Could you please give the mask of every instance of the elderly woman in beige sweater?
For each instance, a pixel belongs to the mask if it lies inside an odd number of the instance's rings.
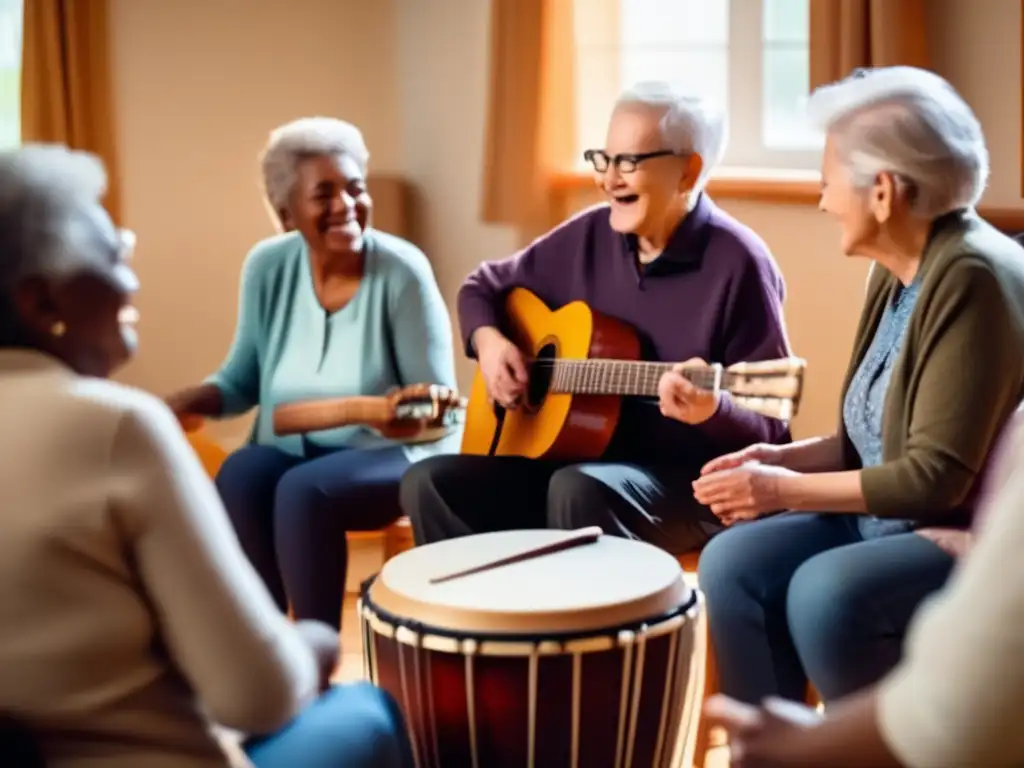
[[[278,609],[240,547],[217,494],[169,409],[157,397],[107,380],[131,356],[136,343],[132,302],[138,283],[129,263],[134,236],[115,227],[100,204],[106,175],[95,157],[54,146],[28,146],[0,154],[0,509],[0,715],[15,719],[34,736],[50,768],[177,768],[228,765],[228,759],[210,730],[216,724],[247,733],[244,749],[256,767],[301,765],[404,766],[411,761],[402,722],[391,699],[368,685],[330,687],[329,677],[337,659],[339,637],[331,627],[313,622],[291,623]]]

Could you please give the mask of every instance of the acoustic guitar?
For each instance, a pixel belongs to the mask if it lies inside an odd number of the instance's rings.
[[[508,412],[491,404],[481,373],[477,371],[468,400],[447,387],[419,383],[385,395],[318,400],[279,405],[274,412],[274,429],[279,434],[292,434],[362,424],[392,439],[408,441],[436,440],[464,417],[463,454],[506,455],[567,460],[597,459],[603,454],[615,430],[623,396],[656,397],[659,378],[675,364],[639,361],[640,343],[636,333],[627,324],[592,311],[584,302],[573,302],[553,312],[534,293],[518,287],[509,293],[506,302],[507,333],[530,362],[527,392],[522,405]],[[712,391],[728,391],[738,405],[773,418],[788,420],[798,412],[806,362],[798,357],[738,364],[725,368],[718,364],[688,368],[682,373],[697,386]]]
[[[514,410],[497,409],[490,403],[482,375],[478,369],[469,394],[461,452],[479,455],[505,455],[562,460],[598,459],[605,451],[615,430],[624,396],[656,397],[659,379],[675,364],[640,361],[640,339],[629,325],[594,311],[580,300],[553,311],[531,291],[519,287],[509,292],[505,304],[506,333],[529,361],[529,381],[523,403]],[[774,419],[790,420],[798,411],[807,361],[797,358],[738,363],[726,368],[717,363],[685,370],[682,374],[697,386],[712,391],[727,391],[738,405]]]

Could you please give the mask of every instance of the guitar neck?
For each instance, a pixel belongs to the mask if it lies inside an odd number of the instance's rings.
[[[550,391],[559,393],[580,394],[656,397],[660,377],[674,367],[674,363],[596,359],[554,359]],[[720,369],[700,366],[681,370],[682,375],[699,388],[714,391],[727,388],[735,375]]]

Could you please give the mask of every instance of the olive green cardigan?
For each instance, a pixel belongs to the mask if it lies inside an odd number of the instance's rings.
[[[861,484],[868,515],[953,525],[966,520],[975,483],[1004,424],[1024,396],[1024,248],[988,224],[972,210],[951,213],[936,220],[920,266],[921,287],[898,358],[894,364],[884,408],[882,465],[861,469]],[[852,378],[867,352],[884,311],[900,284],[888,270],[873,265],[851,360],[842,391],[844,400]],[[844,426],[840,408],[839,426],[847,466],[853,470],[861,464]]]

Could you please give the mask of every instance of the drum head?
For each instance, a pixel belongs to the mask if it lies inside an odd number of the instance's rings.
[[[552,543],[566,536],[566,531],[524,530],[468,536],[414,548],[389,560],[366,592],[367,603],[394,617],[456,632],[464,631],[488,634],[543,635],[594,631],[638,623],[664,616],[691,602],[691,591],[683,582],[682,571],[675,557],[649,544],[603,535],[596,542],[435,584],[429,580]]]

